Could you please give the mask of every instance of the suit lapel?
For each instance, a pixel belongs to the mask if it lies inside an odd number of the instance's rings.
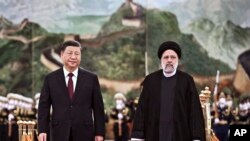
[[[58,85],[61,86],[62,90],[63,88],[63,95],[69,99],[70,102],[70,97],[68,91],[67,85],[66,85],[64,73],[62,67],[59,71],[58,76],[59,82],[58,80]]]
[[[73,102],[79,94],[81,90],[82,90],[86,79],[85,79],[84,75],[85,75],[84,71],[79,68],[78,72],[77,81],[74,94],[73,96],[73,100],[72,98]]]

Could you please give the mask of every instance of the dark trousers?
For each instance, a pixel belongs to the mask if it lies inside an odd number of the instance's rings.
[[[72,128],[70,131],[69,141],[73,141]]]
[[[5,125],[4,124],[0,124],[0,141],[6,141],[7,130]]]
[[[121,135],[119,135],[119,124],[118,123],[114,123],[113,129],[115,138],[115,141],[128,141],[129,139],[129,131],[127,123],[123,122],[122,121],[121,129],[122,133],[121,131]]]
[[[18,125],[16,124],[12,124],[11,126],[11,130],[10,128],[11,132],[11,134],[9,137],[8,133],[9,129],[9,125],[7,124],[3,124],[1,125],[0,126],[0,141],[18,141]]]
[[[226,125],[222,125],[218,124],[219,125],[214,125],[214,131],[216,135],[220,141],[228,141],[228,135],[229,125],[225,124]]]

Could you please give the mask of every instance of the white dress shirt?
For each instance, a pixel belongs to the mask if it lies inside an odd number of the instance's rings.
[[[73,83],[74,93],[75,91],[76,85],[78,73],[78,67],[76,70],[72,72],[73,74],[72,78],[73,82]],[[71,73],[64,68],[66,67],[63,67],[64,74],[65,78],[66,86],[68,86],[68,83],[69,78],[68,74]]]

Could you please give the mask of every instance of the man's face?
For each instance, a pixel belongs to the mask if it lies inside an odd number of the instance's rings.
[[[120,110],[124,108],[125,106],[125,104],[123,100],[121,99],[117,99],[116,102],[116,109]]]
[[[177,53],[174,51],[170,49],[166,50],[162,55],[161,60],[161,66],[164,71],[166,74],[170,74],[174,72],[177,68],[179,59]]]
[[[218,101],[219,103],[219,107],[224,108],[226,105],[226,99],[223,97],[218,99],[220,100]]]
[[[61,52],[61,58],[63,62],[65,67],[68,71],[72,70],[73,71],[80,65],[81,57],[81,51],[80,47],[67,46],[65,50]]]

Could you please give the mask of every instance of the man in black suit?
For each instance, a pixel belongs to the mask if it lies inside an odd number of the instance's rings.
[[[45,77],[43,86],[41,92],[39,103],[38,112],[38,121],[39,141],[47,141],[48,138],[47,135],[49,131],[49,124],[51,124],[51,135],[53,141],[103,141],[105,132],[105,121],[104,108],[103,101],[97,76],[79,67],[81,59],[81,44],[76,41],[65,41],[60,47],[60,55],[64,65],[63,67],[55,71],[50,73]],[[52,114],[50,115],[51,105],[52,107]]]
[[[188,74],[177,69],[179,60],[181,57],[181,49],[177,43],[172,41],[168,41],[161,44],[158,50],[158,56],[161,61],[161,65],[162,69],[154,72],[148,75],[144,80],[142,85],[143,87],[140,97],[139,102],[134,119],[134,123],[132,133],[132,140],[160,141],[190,141],[194,140],[205,141],[205,128],[203,115],[198,95],[193,78]]]

